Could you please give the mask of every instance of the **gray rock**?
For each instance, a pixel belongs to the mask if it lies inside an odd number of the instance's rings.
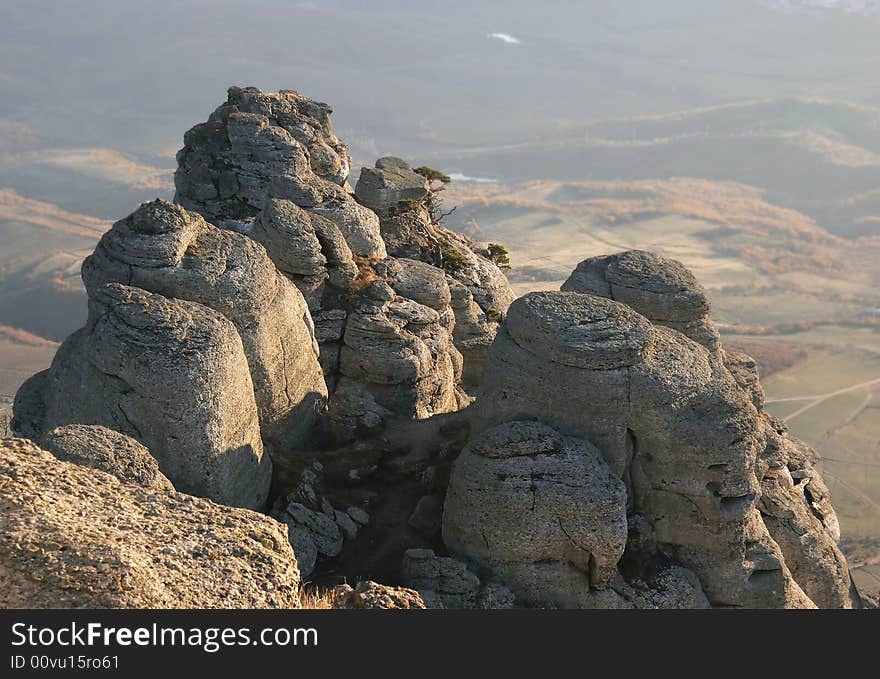
[[[719,348],[719,333],[709,318],[710,305],[705,291],[690,271],[676,260],[645,251],[631,250],[612,255],[589,258],[581,262],[563,285],[562,290],[606,297],[626,304],[653,322],[679,331],[713,351]]]
[[[308,99],[291,90],[267,94],[255,88],[231,87],[227,101],[215,110],[206,122],[195,126],[184,136],[184,146],[177,154],[178,168],[175,174],[175,201],[216,223],[257,217],[269,198],[283,199],[325,216],[336,223],[351,250],[360,256],[384,258],[385,252],[376,215],[354,201],[344,188],[351,166],[351,159],[346,145],[333,134],[329,106]]]
[[[383,410],[405,418],[424,419],[435,414],[455,411],[464,403],[465,397],[459,386],[462,360],[453,343],[451,333],[438,311],[408,299],[396,298],[391,301],[381,301],[362,305],[349,315],[340,352],[340,371],[342,378],[333,397],[331,415],[341,428],[351,427],[344,422],[362,417],[361,411],[368,415],[381,415]]]
[[[368,525],[370,520],[369,514],[361,508],[355,506],[351,506],[346,509],[347,514],[357,523],[362,526]]]
[[[198,302],[224,315],[235,325],[244,347],[252,377],[263,435],[278,450],[296,449],[306,443],[327,396],[312,321],[302,295],[275,267],[264,248],[245,236],[215,228],[198,215],[166,201],[158,200],[141,205],[134,213],[113,225],[83,264],[83,279],[90,296],[100,286],[112,282],[129,284],[171,298]]]
[[[727,357],[720,346],[695,341],[670,325],[695,321],[710,325],[705,298],[685,275],[659,258],[635,255],[617,270],[609,264],[615,258],[595,258],[596,264],[578,266],[578,286],[593,293],[532,293],[514,303],[489,353],[473,425],[476,437],[456,464],[478,479],[480,469],[529,457],[494,458],[476,454],[474,446],[497,451],[501,446],[481,443],[495,425],[526,419],[550,425],[564,437],[577,437],[595,445],[614,475],[625,483],[628,514],[651,528],[626,550],[633,555],[662,554],[697,577],[699,588],[679,571],[670,571],[667,586],[656,580],[627,592],[615,583],[615,595],[597,599],[595,590],[572,561],[493,565],[509,588],[543,605],[589,607],[598,605],[655,606],[702,605],[704,595],[713,606],[774,607],[853,606],[846,569],[833,543],[838,524],[825,489],[802,446],[777,429],[772,418],[758,411],[760,385],[747,360]],[[454,473],[444,512],[444,541],[454,549],[490,564],[492,551],[500,551],[467,526],[457,506],[479,506],[477,490],[469,504],[456,496],[459,479]],[[613,290],[625,287],[626,305],[609,299],[603,281]],[[557,444],[552,435],[537,437],[545,451]],[[552,539],[535,538],[519,548],[554,544]],[[656,324],[630,307],[639,305]],[[796,474],[809,482],[793,484]]]
[[[760,382],[757,362],[750,356],[744,353],[724,350],[723,355],[724,364],[742,390],[749,394],[756,409],[760,411],[764,408],[765,395]]]
[[[793,576],[813,602],[821,608],[846,608],[858,606],[851,590],[848,568],[845,559],[838,546],[839,528],[836,517],[828,499],[828,493],[820,477],[786,434],[771,430],[766,432],[768,445],[762,456],[768,464],[761,481],[761,492],[758,503],[764,523],[773,539],[780,547]],[[773,463],[780,458],[785,462],[782,467]]]
[[[475,608],[481,583],[477,575],[468,569],[467,565],[454,558],[436,556],[433,551],[424,549],[413,549],[405,551],[401,572],[402,583],[419,591],[426,603],[430,602],[435,603],[434,607],[452,609]]]
[[[477,608],[490,610],[497,609],[509,609],[515,607],[515,596],[513,592],[505,586],[498,583],[489,582],[484,584],[478,595],[477,604]]]
[[[358,530],[358,524],[353,520],[349,514],[340,510],[335,510],[334,514],[335,520],[346,540],[352,540],[356,538]]]
[[[316,547],[318,554],[329,557],[337,556],[341,551],[343,544],[343,537],[334,519],[321,512],[312,510],[298,503],[291,502],[286,508],[280,520],[288,525],[293,533],[294,527],[308,532]]]
[[[266,501],[271,475],[271,462],[263,450],[253,386],[242,342],[233,324],[221,314],[200,304],[170,298],[115,283],[90,289],[90,315],[87,327],[71,335],[60,347],[50,369],[25,385],[23,398],[17,400],[25,411],[37,400],[44,407],[39,417],[26,416],[32,423],[39,420],[38,438],[53,428],[73,424],[98,424],[135,438],[153,454],[161,470],[180,491],[236,506],[260,509]]]
[[[318,556],[318,550],[312,533],[307,527],[292,520],[282,521],[287,526],[289,543],[297,557],[298,562],[301,575],[304,578],[311,575],[316,565]]]
[[[587,589],[607,589],[612,582],[627,540],[626,489],[622,481],[613,474],[597,449],[581,440],[560,436],[550,428],[534,423],[511,422],[488,430],[469,445],[455,462],[444,507],[443,536],[445,544],[456,553],[481,563],[495,573],[523,600],[538,606],[547,593],[511,584],[505,576],[508,570],[519,572],[524,565],[555,562],[577,569],[584,574],[583,585]],[[529,451],[528,438],[535,435],[534,448]]]
[[[397,294],[441,312],[449,307],[451,300],[450,288],[445,275],[441,269],[417,260],[402,258],[388,260],[378,272],[389,280],[391,286]]]
[[[355,194],[359,202],[380,214],[396,208],[401,201],[406,200],[420,201],[428,195],[428,184],[425,177],[414,172],[406,162],[398,158],[386,157],[376,161],[374,168],[363,167],[355,189]]]
[[[387,255],[385,245],[380,233],[379,220],[375,213],[350,199],[338,199],[324,200],[313,208],[315,213],[332,221],[339,229],[352,253],[368,259],[384,259]]]
[[[132,483],[159,490],[174,492],[173,484],[159,471],[158,464],[147,448],[128,436],[99,425],[69,425],[53,429],[42,436],[41,446],[59,459],[97,469],[110,473],[126,483]]]

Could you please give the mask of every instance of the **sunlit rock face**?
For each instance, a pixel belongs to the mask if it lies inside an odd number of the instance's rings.
[[[456,409],[469,402],[459,385],[465,381],[472,387],[478,382],[486,351],[513,296],[505,276],[469,239],[440,227],[429,207],[434,191],[427,180],[399,158],[387,157],[362,172],[356,192],[347,182],[352,163],[346,145],[333,134],[329,107],[289,90],[269,94],[253,88],[231,87],[226,102],[186,134],[178,158],[175,201],[225,230],[237,231],[262,244],[279,271],[302,293],[314,322],[321,366],[330,396],[330,425],[344,438],[380,426],[389,416],[424,417]],[[388,367],[396,360],[414,365],[412,373]],[[363,338],[379,331],[376,343]],[[395,231],[394,224],[408,225]]]
[[[310,433],[328,396],[318,358],[318,350],[313,323],[302,295],[292,283],[278,271],[262,246],[245,236],[210,225],[201,216],[172,203],[160,200],[141,205],[134,213],[114,225],[83,264],[83,279],[88,292],[110,282],[123,283],[172,298],[197,302],[221,313],[233,323],[242,341],[252,377],[263,437],[279,452],[306,446]]]
[[[271,479],[271,461],[263,449],[253,385],[240,335],[225,316],[201,304],[169,298],[137,288],[111,283],[90,290],[90,316],[87,326],[70,336],[60,347],[50,368],[27,381],[16,394],[14,428],[17,434],[36,440],[57,427],[74,424],[101,425],[130,436],[145,446],[158,462],[159,468],[178,490],[229,505],[257,509],[265,505]]]
[[[493,538],[494,510],[476,511],[472,480],[491,475],[498,457],[516,459],[522,449],[534,458],[579,446],[597,450],[609,473],[626,491],[604,496],[606,510],[615,503],[630,533],[619,561],[621,580],[595,577],[597,565],[618,567],[610,538],[595,544],[573,539],[589,557],[551,556],[553,576],[543,578],[545,592],[523,590],[525,579],[514,574],[505,582],[537,603],[594,607],[636,602],[625,594],[627,580],[646,563],[658,562],[692,571],[711,605],[741,607],[849,607],[856,604],[844,558],[837,547],[836,521],[824,485],[803,448],[756,407],[755,380],[730,372],[709,317],[703,291],[682,264],[637,251],[583,261],[565,287],[592,290],[602,295],[571,291],[531,293],[515,301],[488,355],[483,384],[478,396],[472,449],[479,450],[496,439],[498,428],[528,421],[535,432],[495,446],[507,452],[481,457],[467,450],[455,465],[444,514],[444,538],[458,553],[505,573],[512,561],[533,575],[549,572],[548,557],[538,558],[542,546],[551,551],[557,526],[547,517],[520,546],[513,531],[503,540]],[[567,475],[568,492],[556,485],[556,497],[540,489],[545,477],[525,485],[535,493],[536,503],[551,502],[561,508],[594,485],[597,473],[571,470]],[[480,482],[484,507],[514,503],[516,484]],[[584,511],[577,528],[596,534],[589,511]],[[474,525],[466,529],[462,514],[474,515]],[[534,551],[527,559],[521,556],[525,543]],[[583,574],[572,578],[571,567]]]

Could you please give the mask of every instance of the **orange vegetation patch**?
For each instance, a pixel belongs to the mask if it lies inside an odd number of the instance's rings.
[[[732,182],[715,182],[699,179],[676,178],[665,180],[649,180],[629,182],[567,182],[533,181],[511,186],[499,185],[461,185],[450,188],[449,198],[464,208],[512,208],[561,214],[609,227],[664,216],[674,216],[698,220],[717,225],[717,229],[706,234],[716,252],[747,260],[766,273],[782,273],[790,271],[807,271],[835,277],[846,271],[847,256],[840,256],[843,251],[851,252],[856,246],[854,242],[834,235],[823,229],[811,218],[795,210],[784,208],[765,201],[762,189]]]
[[[66,211],[51,203],[45,202],[24,197],[12,190],[6,189],[0,189],[0,220],[13,220],[52,230],[81,236],[89,238],[98,238],[113,225],[111,221],[90,216]]]
[[[0,337],[14,343],[29,346],[35,346],[56,347],[58,343],[31,333],[23,329],[0,324]]]

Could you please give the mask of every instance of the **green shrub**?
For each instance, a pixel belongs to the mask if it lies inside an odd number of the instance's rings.
[[[488,245],[489,259],[495,263],[499,268],[508,269],[511,267],[509,253],[505,246],[495,243],[489,243]]]
[[[495,309],[491,308],[485,311],[487,322],[500,322],[502,319],[502,314]]]
[[[423,176],[430,181],[437,180],[445,184],[451,182],[451,178],[446,174],[436,169],[426,166],[420,166],[413,171]]]
[[[440,237],[438,241],[440,245],[440,266],[447,271],[456,271],[464,268],[469,265],[469,260],[463,255],[444,237]]]
[[[397,207],[397,214],[403,214],[409,212],[413,212],[417,210],[420,206],[420,202],[416,200],[410,199],[405,199],[398,202]]]

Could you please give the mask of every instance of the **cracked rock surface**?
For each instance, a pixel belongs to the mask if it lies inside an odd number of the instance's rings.
[[[59,460],[26,439],[0,439],[0,606],[8,608],[298,608],[301,578],[283,526],[273,519],[252,511],[225,506],[192,496],[124,483],[103,471]]]
[[[455,464],[444,510],[444,539],[453,551],[491,566],[515,592],[535,603],[571,606],[610,605],[629,587],[638,579],[638,568],[620,583],[614,575],[624,564],[661,564],[673,576],[677,567],[693,573],[712,606],[757,607],[850,607],[860,605],[837,541],[837,522],[824,485],[804,447],[760,409],[764,401],[753,362],[747,356],[727,356],[711,338],[708,301],[689,271],[672,260],[636,251],[583,261],[560,292],[531,293],[513,302],[488,356],[483,384],[477,398],[474,437]],[[627,547],[608,550],[594,561],[541,552],[561,545],[548,519],[523,533],[510,527],[530,521],[530,493],[541,499],[541,482],[511,474],[508,467],[530,467],[559,446],[592,446],[624,491],[613,495],[622,529]],[[572,471],[562,475],[575,487],[570,493],[588,492],[597,474]],[[565,516],[567,497],[544,493],[552,516]],[[589,511],[570,519],[588,531],[595,531]],[[633,525],[651,539],[633,540]],[[512,432],[506,447],[498,438],[500,431]],[[596,544],[621,545],[607,536]],[[514,524],[509,507],[521,512]],[[590,554],[595,547],[578,540]],[[671,598],[695,601],[692,595]]]

